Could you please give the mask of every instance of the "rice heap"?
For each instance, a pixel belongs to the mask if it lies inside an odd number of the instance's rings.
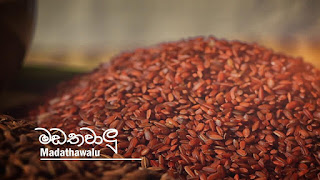
[[[161,44],[157,46],[123,53],[90,73],[75,78],[59,87],[55,96],[39,108],[37,119],[40,127],[57,127],[69,132],[79,132],[80,127],[90,127],[100,134],[108,128],[116,128],[119,132],[118,139],[119,157],[143,157],[143,167],[149,166],[163,168],[173,177],[203,179],[282,179],[314,179],[320,176],[320,71],[300,58],[295,58],[280,54],[255,44],[248,44],[236,41],[219,40],[213,37],[200,37],[191,39]]]

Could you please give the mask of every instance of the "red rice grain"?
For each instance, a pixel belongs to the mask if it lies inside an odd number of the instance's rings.
[[[39,108],[38,124],[43,127],[58,127],[71,132],[78,132],[81,126],[90,126],[98,135],[108,128],[117,128],[119,132],[118,141],[119,157],[142,157],[142,167],[149,167],[165,169],[177,178],[214,179],[314,179],[320,178],[320,71],[301,59],[283,55],[255,44],[248,44],[236,41],[219,40],[213,37],[192,39],[162,44],[158,46],[123,53],[116,57],[112,61],[102,65],[91,73],[75,78],[59,87],[56,96]]]

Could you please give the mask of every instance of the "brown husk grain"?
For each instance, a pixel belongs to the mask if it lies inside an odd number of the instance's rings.
[[[38,140],[40,132],[33,130],[37,127],[36,122],[29,119],[15,119],[9,116],[0,114],[0,178],[3,179],[107,179],[114,180],[121,179],[125,180],[148,179],[156,179],[169,180],[168,175],[163,172],[158,170],[156,171],[150,168],[146,169],[139,168],[140,162],[111,161],[106,163],[105,161],[40,161],[39,151],[42,146],[51,149],[56,149],[53,145],[41,145]]]

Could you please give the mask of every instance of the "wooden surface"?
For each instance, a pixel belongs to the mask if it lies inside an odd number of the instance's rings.
[[[30,52],[25,61],[25,65],[30,66],[43,66],[66,70],[71,69],[82,72],[91,70],[95,68],[100,64],[108,61],[114,56],[122,52],[131,49],[100,49],[96,50],[80,49],[73,49],[63,50],[57,51],[56,49],[36,50],[30,51]],[[320,41],[314,42],[310,41],[298,40],[293,42],[285,41],[281,41],[277,39],[266,38],[258,41],[250,41],[250,39],[246,42],[255,42],[265,47],[273,49],[276,52],[280,52],[290,56],[298,57],[302,57],[305,61],[311,63],[320,69]],[[246,39],[244,38],[238,38],[241,39]]]

